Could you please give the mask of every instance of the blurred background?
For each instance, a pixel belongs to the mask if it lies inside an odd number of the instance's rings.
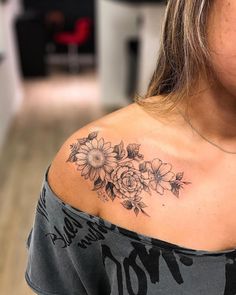
[[[145,94],[151,76],[155,68],[159,47],[160,31],[165,9],[165,1],[157,0],[50,0],[0,0],[0,243],[1,247],[0,258],[0,294],[7,295],[15,294],[19,295],[34,294],[26,284],[24,277],[27,256],[26,241],[33,222],[34,212],[45,170],[67,137],[84,125],[104,115],[131,103],[135,94]]]

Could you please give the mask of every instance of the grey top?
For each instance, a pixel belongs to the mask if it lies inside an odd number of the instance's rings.
[[[128,294],[151,295],[184,295],[236,295],[236,249],[225,251],[203,251],[182,247],[159,239],[153,238],[125,229],[96,216],[91,215],[75,208],[64,202],[52,191],[46,178],[50,165],[45,173],[35,213],[34,222],[26,242],[28,253],[27,268],[25,272],[25,278],[30,287],[38,294],[48,295],[52,294],[63,295],[102,295],[115,294],[124,295]]]

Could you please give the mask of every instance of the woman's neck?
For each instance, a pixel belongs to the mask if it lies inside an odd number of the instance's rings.
[[[206,83],[201,82],[199,89],[206,89],[198,94],[191,97],[188,108],[188,118],[196,129],[205,136],[219,144],[223,143],[231,145],[230,143],[235,145],[236,139],[236,96],[234,96],[228,92],[226,90],[223,86],[216,83],[210,87],[206,87]],[[234,149],[236,151],[236,145]]]

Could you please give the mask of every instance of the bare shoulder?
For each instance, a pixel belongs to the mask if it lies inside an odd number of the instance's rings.
[[[53,191],[65,202],[88,213],[95,215],[99,215],[107,210],[111,212],[109,208],[112,208],[112,212],[118,216],[124,212],[133,212],[132,214],[136,215],[148,216],[149,204],[143,199],[144,194],[154,194],[163,195],[169,192],[174,196],[178,197],[180,189],[188,182],[183,182],[183,173],[174,173],[171,164],[157,157],[149,158],[148,156],[153,154],[155,147],[153,147],[153,139],[147,140],[150,136],[145,134],[146,130],[150,130],[150,123],[146,123],[146,118],[138,108],[134,105],[129,105],[88,124],[79,129],[66,140],[55,157],[51,165],[48,175],[48,181]],[[102,205],[110,200],[110,206],[104,206]],[[117,202],[112,201],[119,200],[119,207]]]
[[[98,188],[105,185],[105,177],[108,176],[116,164],[117,160],[117,153],[113,150],[122,147],[114,146],[117,141],[119,145],[123,138],[128,136],[127,124],[135,110],[136,107],[132,104],[104,116],[84,126],[68,137],[62,145],[52,161],[48,174],[48,181],[52,189],[57,196],[65,202],[88,213],[95,215],[99,215],[99,208],[101,204],[101,200],[104,201],[105,195]]]

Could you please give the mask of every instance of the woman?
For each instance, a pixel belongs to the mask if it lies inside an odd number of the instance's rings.
[[[70,136],[62,146],[46,172],[37,209],[33,230],[28,237],[29,257],[26,274],[27,283],[39,294],[189,294],[236,295],[236,195],[234,189],[236,174],[236,5],[234,0],[223,1],[219,0],[170,0],[167,5],[160,51],[156,68],[145,97],[136,97],[135,102],[85,126]]]

